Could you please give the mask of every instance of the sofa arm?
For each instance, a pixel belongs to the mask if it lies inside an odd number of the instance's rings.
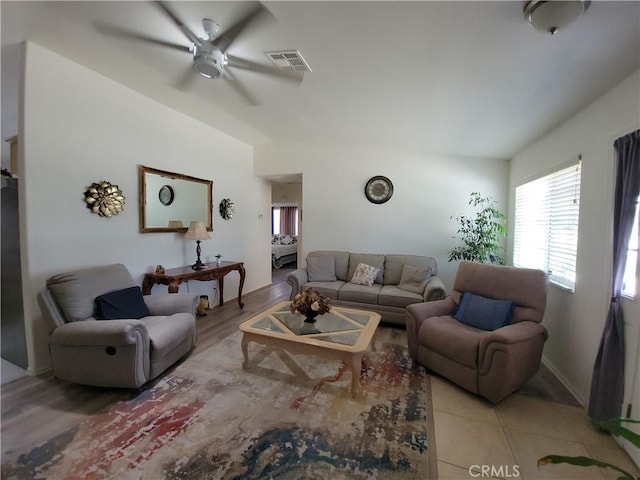
[[[429,280],[426,286],[424,293],[424,301],[426,302],[440,300],[444,299],[446,296],[446,290],[444,284],[441,279],[437,276],[432,276]]]
[[[419,345],[418,338],[419,331],[422,324],[427,318],[441,316],[450,314],[455,308],[456,304],[452,297],[449,296],[442,300],[411,304],[406,307],[406,325],[408,345],[410,355],[415,359],[417,359]]]
[[[50,338],[49,345],[54,374],[58,378],[75,383],[106,387],[137,388],[149,380],[150,344],[148,333],[145,324],[139,320],[114,320],[98,321],[90,319],[66,324],[55,329]]]
[[[199,298],[199,294],[165,294],[155,295],[147,295],[143,297],[146,304],[152,316],[169,316],[178,313],[189,313],[195,316]]]
[[[298,269],[288,274],[287,278],[287,282],[292,288],[290,296],[290,300],[293,300],[296,294],[300,293],[302,285],[308,282],[308,275],[306,269]]]

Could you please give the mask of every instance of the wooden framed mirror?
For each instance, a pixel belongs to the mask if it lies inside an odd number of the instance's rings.
[[[213,230],[212,208],[213,181],[197,178],[182,174],[161,170],[139,165],[139,207],[140,229],[141,233],[186,231],[191,221],[202,221],[209,232]]]

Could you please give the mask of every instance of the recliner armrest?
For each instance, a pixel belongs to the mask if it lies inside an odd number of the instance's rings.
[[[507,344],[512,344],[521,342],[542,334],[546,340],[548,335],[545,327],[537,322],[524,321],[509,325],[508,325],[487,333],[480,342],[480,348],[484,348],[488,343],[497,342]]]
[[[290,300],[293,300],[296,294],[300,293],[301,286],[308,282],[308,274],[306,269],[297,269],[287,275],[287,282],[292,288],[290,296]]]
[[[50,345],[83,346],[107,346],[140,345],[148,350],[149,340],[146,326],[142,321],[133,319],[98,321],[94,319],[69,323],[55,329],[50,338]]]
[[[143,297],[146,304],[149,309],[151,316],[169,316],[178,313],[190,313],[195,316],[199,298],[199,294],[179,294],[181,293],[169,294],[164,293],[159,295],[146,295]]]
[[[427,318],[441,316],[450,314],[456,308],[456,303],[451,296],[441,300],[431,301],[427,302],[411,304],[406,307],[406,315],[405,313],[408,346],[410,355],[416,360],[419,348],[418,337],[419,331],[422,324]]]
[[[450,314],[455,309],[456,304],[452,297],[449,296],[444,299],[440,300],[411,304],[406,307],[408,313],[417,320],[423,320],[427,318],[441,316]]]
[[[503,327],[490,332],[486,332],[479,341],[478,348],[478,366],[482,374],[488,369],[491,362],[486,359],[487,356],[491,356],[497,350],[505,350],[511,348],[519,348],[517,344],[523,344],[523,348],[529,342],[537,342],[540,337],[543,344],[548,337],[547,329],[542,325],[536,322],[523,321]]]
[[[437,276],[432,276],[429,280],[426,286],[423,296],[425,302],[441,300],[446,298],[446,290],[444,284],[441,279]]]

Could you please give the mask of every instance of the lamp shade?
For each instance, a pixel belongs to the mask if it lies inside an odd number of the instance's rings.
[[[203,222],[195,221],[191,221],[188,229],[185,235],[185,240],[197,240],[197,241],[210,239],[211,238]]]
[[[539,30],[544,31],[553,35],[570,24],[578,18],[586,11],[590,4],[590,0],[558,0],[552,1],[532,0],[525,3],[523,12],[526,19],[533,27]]]

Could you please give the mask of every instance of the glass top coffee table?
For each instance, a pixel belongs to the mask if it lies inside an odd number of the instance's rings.
[[[332,306],[330,312],[318,317],[316,322],[311,324],[304,322],[304,316],[290,311],[290,302],[282,302],[243,323],[239,327],[243,334],[241,345],[244,359],[243,368],[249,368],[248,343],[253,342],[296,354],[311,354],[344,361],[352,372],[351,392],[355,397],[359,390],[359,380],[363,355],[369,345],[375,352],[375,333],[381,317],[376,312]]]

